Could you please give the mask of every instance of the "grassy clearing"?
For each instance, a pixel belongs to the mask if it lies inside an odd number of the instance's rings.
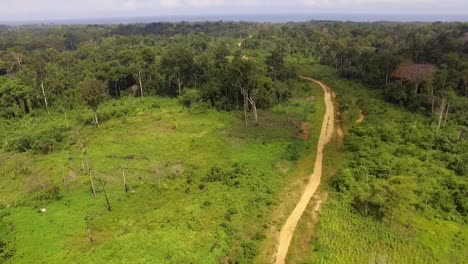
[[[291,263],[465,263],[467,258],[466,250],[468,238],[468,226],[462,222],[428,212],[409,212],[397,214],[395,221],[379,221],[369,216],[364,216],[354,210],[348,197],[333,190],[330,186],[330,177],[322,186],[322,190],[329,193],[327,201],[323,206],[315,232],[307,229],[310,219],[302,219],[298,231],[295,235],[290,256]],[[358,84],[336,78],[327,67],[313,66],[309,70],[314,73],[314,77],[321,79],[335,89],[342,113],[342,122],[346,131],[353,127],[362,126],[352,121],[357,119],[359,112],[353,102],[359,102],[360,98],[372,98],[378,100],[382,98],[377,92],[368,90]],[[343,149],[334,152],[332,144],[326,152],[325,167],[327,175],[332,176],[349,161],[350,156],[344,154]],[[410,115],[404,110],[376,100],[381,104],[380,112],[373,111],[367,118],[365,122],[375,122],[384,116],[390,121],[405,118]],[[428,166],[416,159],[410,159],[412,166],[423,169]],[[411,114],[414,120],[420,120],[424,118],[415,114]],[[308,247],[304,247],[304,243],[309,243]],[[308,209],[310,213],[313,202]]]
[[[240,115],[209,110],[200,114],[180,107],[177,100],[161,98],[127,99],[109,101],[100,110],[102,126],[99,130],[91,126],[92,114],[83,108],[68,113],[70,128],[66,128],[63,115],[56,113],[25,118],[0,132],[4,150],[0,156],[0,232],[6,251],[12,254],[7,263],[126,263],[130,262],[147,263],[213,263],[227,259],[236,260],[240,263],[251,263],[260,251],[257,245],[267,236],[270,225],[271,211],[277,206],[283,186],[297,178],[291,175],[301,171],[305,157],[309,155],[319,134],[315,125],[321,123],[321,99],[310,100],[311,96],[320,97],[320,92],[308,84],[293,82],[296,97],[289,106],[280,106],[260,113],[260,127],[245,126]],[[84,142],[98,192],[96,201],[92,196],[88,177],[83,171],[79,142]],[[306,121],[311,123],[311,138],[307,141],[294,139],[298,132],[297,125]],[[60,131],[55,141],[44,146],[37,146],[38,138]],[[112,208],[111,212],[106,210],[104,192],[99,178],[104,185]],[[125,194],[122,173],[123,168],[131,191]],[[18,146],[27,146],[20,154],[13,150]],[[39,208],[46,208],[47,212],[40,215]],[[42,150],[52,153],[41,154]]]

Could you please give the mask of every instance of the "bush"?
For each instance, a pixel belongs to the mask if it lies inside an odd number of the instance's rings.
[[[252,263],[249,261],[251,261],[256,257],[258,253],[257,251],[257,247],[255,242],[251,240],[250,240],[242,243],[242,246],[244,259],[250,263]]]
[[[353,173],[351,169],[341,169],[332,180],[332,185],[338,192],[342,192],[342,193],[350,191],[355,184],[356,182],[353,176]]]
[[[1,263],[5,263],[14,255],[15,251],[15,249],[13,248],[9,248],[9,247],[8,243],[2,240],[0,240],[0,261]]]
[[[222,169],[214,165],[210,170],[207,176],[202,179],[202,182],[209,183],[217,182],[221,182],[226,185],[232,187],[238,187],[240,184],[240,178],[248,174],[248,168],[243,164],[238,163],[234,163],[231,167],[232,168]]]
[[[284,159],[291,161],[295,161],[299,160],[302,156],[306,148],[306,141],[301,140],[297,139],[298,140],[295,140],[287,146],[286,150],[284,154]]]
[[[45,189],[35,195],[34,200],[44,202],[58,201],[59,200],[63,197],[62,196],[60,192],[60,188],[58,186],[54,185],[48,185]]]
[[[128,105],[124,102],[114,101],[109,105],[106,104],[106,106],[101,108],[103,109],[98,114],[100,118],[101,121],[109,120],[113,118],[120,118],[126,116],[128,116],[132,112]]]
[[[53,127],[38,131],[34,130],[34,132],[26,131],[24,135],[20,135],[13,139],[8,146],[8,151],[25,152],[30,150],[36,154],[48,154],[52,152],[56,149],[66,136],[65,135],[67,129],[60,127]]]
[[[186,89],[180,97],[179,95],[179,102],[186,108],[190,109],[192,112],[197,113],[201,113],[206,112],[206,110],[210,108],[210,104],[203,99],[202,95],[199,90],[193,89]]]
[[[200,102],[202,99],[201,95],[199,91],[195,89],[186,89],[180,97],[179,95],[179,101],[183,106],[187,108],[191,108],[193,104]]]

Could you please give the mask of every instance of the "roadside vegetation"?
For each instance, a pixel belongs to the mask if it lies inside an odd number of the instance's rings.
[[[320,66],[313,66],[308,70],[335,89],[338,102],[341,107],[341,114],[346,136],[343,147],[337,149],[332,145],[327,153],[332,165],[328,167],[333,172],[322,187],[322,192],[328,193],[326,202],[323,206],[314,231],[305,238],[302,233],[297,233],[295,248],[303,247],[299,253],[291,252],[290,258],[297,263],[334,263],[365,262],[380,263],[384,262],[399,263],[464,263],[468,238],[468,231],[466,223],[466,174],[462,168],[465,163],[461,162],[466,154],[467,146],[466,141],[458,138],[458,126],[456,121],[446,126],[444,130],[437,131],[437,122],[429,116],[410,112],[402,108],[385,102],[383,93],[372,91],[360,84],[338,78],[334,70]],[[359,113],[356,108],[365,113],[365,121],[358,123]],[[354,122],[346,122],[347,116],[353,117]],[[308,224],[304,219],[299,229]],[[315,205],[311,202],[309,211]],[[304,246],[304,241],[309,245]]]

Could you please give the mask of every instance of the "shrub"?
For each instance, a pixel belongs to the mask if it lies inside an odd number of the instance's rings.
[[[213,166],[208,173],[207,176],[202,179],[202,182],[209,183],[217,182],[221,182],[226,185],[232,187],[237,187],[241,184],[239,178],[247,174],[248,171],[246,165],[238,163],[234,163],[231,167],[232,168],[222,169],[216,166]]]
[[[191,108],[193,104],[200,102],[202,99],[201,95],[199,91],[195,89],[186,89],[180,97],[179,95],[179,101],[183,106],[187,108]]]
[[[66,136],[65,135],[67,129],[60,127],[53,127],[38,131],[34,130],[33,134],[29,131],[25,131],[24,134],[18,136],[12,140],[8,146],[8,151],[25,152],[29,150],[36,154],[46,154],[50,153],[56,149]]]
[[[296,161],[300,159],[302,155],[306,148],[306,141],[301,140],[297,139],[298,140],[295,140],[287,146],[287,147],[284,154],[284,159],[291,161]]]
[[[342,169],[344,170],[340,170],[332,180],[332,186],[339,192],[346,192],[352,189],[352,188],[355,184],[355,180],[351,169]]]
[[[60,189],[58,186],[54,185],[48,185],[47,187],[40,192],[38,193],[34,196],[34,200],[39,201],[45,202],[56,201],[60,200],[62,197],[61,192],[60,194]]]
[[[193,89],[186,89],[180,97],[179,95],[179,101],[185,108],[189,108],[192,112],[197,113],[201,113],[206,112],[206,110],[210,108],[210,104],[203,99],[202,95],[199,90]]]
[[[255,242],[251,240],[250,240],[242,243],[242,246],[244,259],[250,263],[252,263],[249,261],[251,261],[256,257],[258,253],[257,251],[257,247]]]
[[[15,249],[10,247],[8,243],[2,240],[0,240],[0,261],[1,263],[5,263],[14,255],[15,251]]]

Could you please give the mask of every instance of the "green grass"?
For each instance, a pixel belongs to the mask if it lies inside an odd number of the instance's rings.
[[[4,150],[0,155],[0,217],[0,234],[14,254],[7,263],[194,263],[216,263],[224,259],[236,260],[240,263],[249,263],[258,253],[258,244],[265,238],[273,209],[277,204],[280,191],[293,178],[291,174],[300,162],[288,160],[288,147],[295,142],[298,129],[290,124],[291,119],[297,123],[304,121],[321,123],[321,114],[311,110],[320,100],[294,99],[291,107],[281,106],[259,113],[261,126],[245,126],[240,114],[210,110],[197,114],[182,108],[175,99],[145,98],[136,100],[126,99],[108,101],[99,111],[103,122],[100,130],[90,125],[91,113],[85,109],[78,109],[68,113],[71,126],[66,129],[63,115],[56,113],[25,118],[9,125],[5,131],[0,131],[0,138],[4,139]],[[33,143],[45,133],[52,133],[57,127],[63,129],[63,138],[54,143],[54,151],[46,155],[37,153],[31,149],[22,153],[7,150],[20,138],[31,137]],[[79,141],[85,142],[87,155],[93,172],[98,192],[96,201],[92,196],[88,177],[82,169]],[[103,180],[112,208],[112,212],[106,211],[104,194],[96,179]],[[301,151],[305,154],[318,136],[313,127],[312,137]],[[122,168],[132,191],[128,193],[123,192]],[[313,87],[297,92],[308,97],[317,92]],[[76,180],[68,175],[71,169],[77,174]],[[41,215],[38,208],[46,208],[47,212]]]

